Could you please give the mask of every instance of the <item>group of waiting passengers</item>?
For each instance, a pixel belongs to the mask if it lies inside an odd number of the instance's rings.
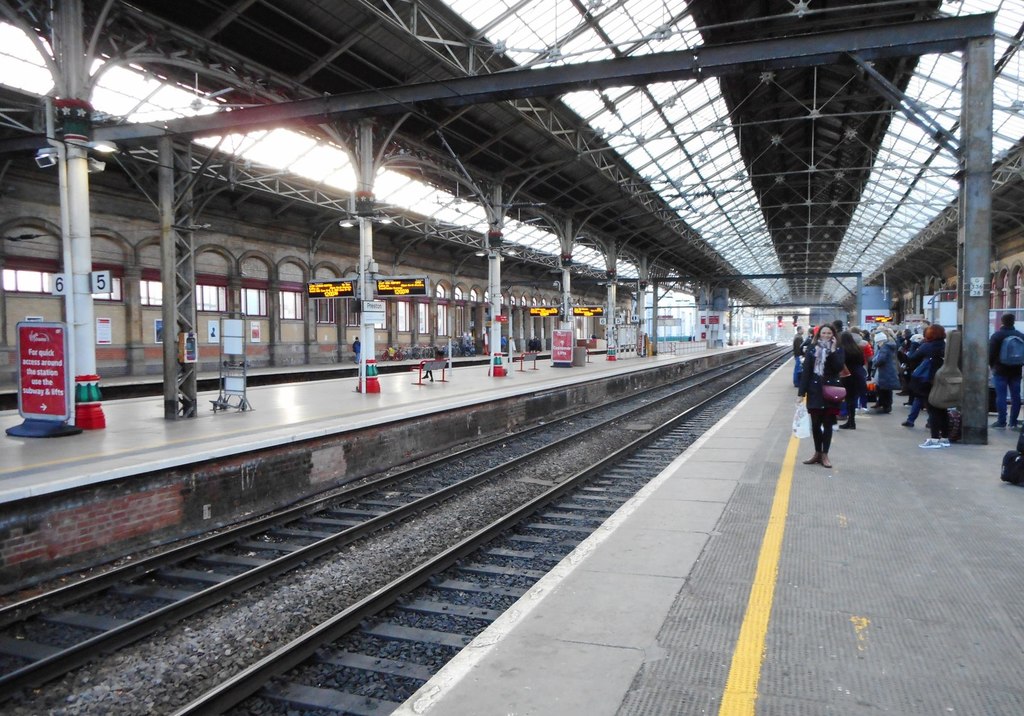
[[[815,327],[805,336],[801,326],[793,340],[794,367],[793,382],[798,391],[797,403],[806,400],[815,452],[804,464],[832,467],[829,455],[834,426],[843,414],[846,419],[838,429],[856,430],[856,411],[867,411],[869,375],[875,383],[876,401],[873,412],[883,415],[892,413],[894,395],[905,396],[911,413],[901,425],[912,428],[922,408],[926,409],[931,437],[919,446],[926,449],[950,447],[948,409],[930,405],[927,400],[936,373],[944,361],[946,331],[940,324],[928,325],[922,333],[914,333],[909,329],[894,334],[888,327],[879,327],[873,333],[854,327],[844,331],[841,321]],[[839,401],[829,399],[834,393],[830,386],[843,386],[846,396]],[[915,370],[928,358],[932,358],[924,376],[913,377]]]

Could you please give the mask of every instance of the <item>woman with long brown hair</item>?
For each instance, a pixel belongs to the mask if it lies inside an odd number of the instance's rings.
[[[832,467],[829,457],[829,452],[833,431],[839,411],[839,403],[824,400],[823,387],[826,383],[838,384],[840,372],[844,364],[843,350],[837,343],[833,327],[824,324],[816,332],[813,340],[805,353],[797,401],[799,404],[806,395],[807,410],[811,419],[811,431],[815,449],[814,455],[803,463],[810,465],[819,464],[826,468]]]

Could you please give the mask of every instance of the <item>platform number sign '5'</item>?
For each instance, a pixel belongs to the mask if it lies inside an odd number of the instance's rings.
[[[107,294],[111,292],[111,284],[112,286],[111,273],[109,270],[91,272],[90,279],[90,291],[94,294]]]

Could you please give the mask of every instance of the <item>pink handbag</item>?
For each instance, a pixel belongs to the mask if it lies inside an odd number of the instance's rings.
[[[846,399],[846,388],[841,385],[827,384],[828,383],[822,385],[822,392],[823,398],[826,402],[839,403]]]

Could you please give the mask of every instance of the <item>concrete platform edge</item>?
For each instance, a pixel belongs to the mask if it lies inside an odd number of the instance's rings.
[[[622,527],[627,524],[641,506],[669,480],[710,440],[769,385],[767,380],[741,401],[724,417],[682,453],[667,467],[605,521],[595,532],[564,558],[508,610],[475,639],[401,706],[393,712],[393,716],[422,716],[437,708],[444,698],[475,669],[537,608],[576,570],[585,567],[587,560]],[[785,364],[780,370],[789,369]]]

